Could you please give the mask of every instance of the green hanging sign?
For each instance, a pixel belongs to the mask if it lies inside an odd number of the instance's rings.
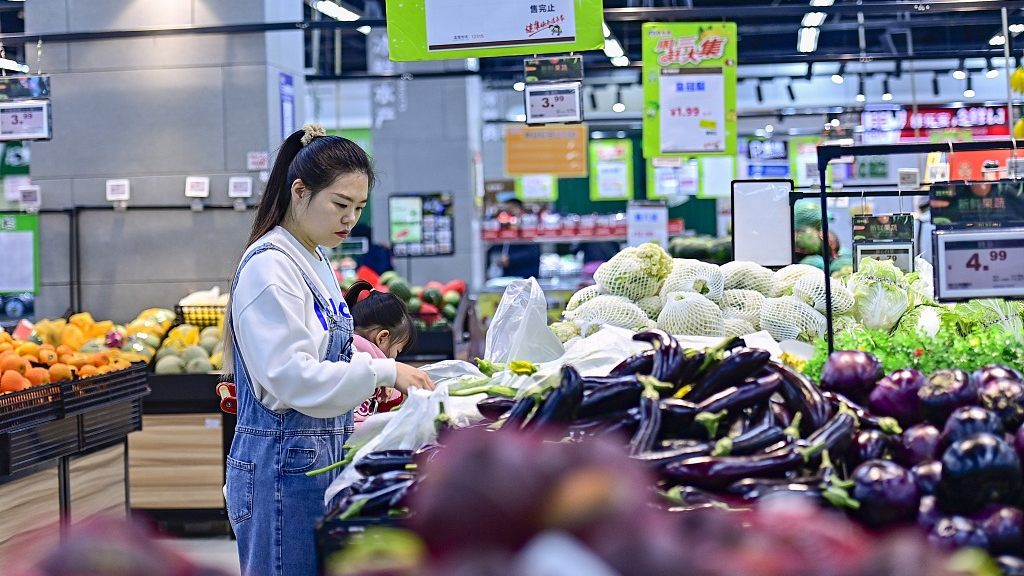
[[[595,201],[620,201],[633,199],[633,145],[631,140],[625,139],[603,140],[592,140],[589,145],[590,179],[590,200]]]
[[[736,77],[737,69],[737,42],[736,23],[646,23],[642,28],[644,108],[643,129],[643,154],[646,159],[661,156],[727,155],[735,156],[737,151]]]

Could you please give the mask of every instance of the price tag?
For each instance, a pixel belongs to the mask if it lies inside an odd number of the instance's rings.
[[[40,187],[37,185],[30,185],[28,186],[23,186],[18,188],[20,206],[23,211],[32,212],[38,211],[41,203],[40,194]]]
[[[50,122],[50,100],[13,100],[11,101],[0,101],[0,140],[4,141],[19,140],[46,140],[52,137]]]
[[[926,169],[927,181],[932,182],[949,182],[950,168],[948,163],[937,163],[935,164],[928,165]]]
[[[581,83],[531,85],[528,85],[525,90],[527,124],[535,124],[563,122],[582,122]]]
[[[186,178],[185,189],[185,196],[189,198],[205,198],[209,196],[209,177],[201,177],[191,176]]]
[[[250,198],[252,195],[253,182],[251,177],[229,177],[228,197],[233,198]]]
[[[900,189],[915,189],[920,187],[920,171],[916,168],[900,168],[898,171],[898,185]]]
[[[629,246],[638,246],[643,243],[652,242],[665,247],[668,242],[668,209],[664,202],[630,202],[627,208],[627,242]]]
[[[251,171],[261,171],[269,169],[269,152],[251,151],[247,153],[246,159],[247,163],[247,169]]]
[[[864,258],[872,258],[876,260],[887,260],[892,261],[894,265],[905,273],[913,272],[914,242],[855,242],[854,247],[854,259],[855,269],[859,267],[859,262]]]
[[[945,301],[995,297],[1014,298],[1024,298],[1024,239],[1024,228],[1000,228],[981,230],[950,230],[933,232],[933,246],[936,264],[934,268],[936,293],[938,298]]]
[[[106,181],[106,200],[112,202],[124,202],[130,200],[130,184],[128,179],[112,179]]]

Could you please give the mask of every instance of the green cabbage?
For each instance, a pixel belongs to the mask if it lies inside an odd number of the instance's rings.
[[[858,271],[850,277],[848,287],[855,297],[855,304],[852,312],[854,317],[867,328],[877,330],[890,331],[899,321],[910,305],[907,286],[903,272],[890,261],[880,261],[870,258],[865,258],[860,263]]]
[[[1021,316],[1024,312],[1024,303],[994,298],[971,300],[956,304],[954,309],[957,314],[961,331],[966,334],[995,328],[1024,342],[1024,321]]]

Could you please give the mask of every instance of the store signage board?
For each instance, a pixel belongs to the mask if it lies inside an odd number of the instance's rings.
[[[0,214],[0,253],[4,254],[4,266],[0,266],[0,293],[38,292],[39,284],[38,214],[8,214]]]
[[[737,152],[736,105],[736,77],[737,39],[735,23],[645,23],[642,28],[644,109],[643,122],[643,156],[648,157],[672,155],[718,154],[735,156]]]
[[[572,83],[527,85],[524,91],[526,106],[526,124],[563,123],[574,123],[582,121],[582,112],[583,108],[580,82]]]
[[[792,180],[734,180],[731,187],[733,244],[734,259],[738,261],[750,261],[769,267],[785,266],[793,263],[793,216],[790,200],[793,184]]]
[[[930,187],[930,207],[932,224],[938,228],[963,227],[981,227],[1024,226],[1024,180],[1001,180],[995,181],[937,183]]]
[[[747,144],[747,158],[751,160],[788,160],[789,156],[788,144],[784,141],[780,140],[750,140]]]
[[[50,75],[24,75],[22,76],[6,76],[0,77],[0,100],[37,99],[48,99],[50,96]]]
[[[963,230],[937,230],[933,232],[934,268],[936,297],[942,301],[951,301],[978,298],[1024,298],[1024,227]]]
[[[571,55],[551,58],[533,58],[524,60],[524,76],[526,83],[583,81],[583,60],[581,55]]]
[[[409,61],[574,52],[602,49],[603,45],[603,0],[475,0],[386,0],[389,57],[394,61]]]
[[[619,139],[607,140],[603,139],[591,141],[589,148],[590,172],[592,176],[590,180],[590,201],[616,201],[629,200],[633,199],[633,150],[632,141],[627,139]]]
[[[629,202],[627,209],[627,244],[634,247],[644,243],[655,243],[665,248],[668,244],[668,209],[664,202],[655,202],[647,201],[637,202]]]
[[[853,241],[860,241],[875,242],[882,241],[899,241],[908,242],[913,241],[915,234],[915,221],[912,214],[905,213],[888,215],[864,215],[860,214],[852,216]]]
[[[394,195],[389,198],[389,235],[394,256],[411,257],[449,255],[454,254],[453,196],[450,192]]]
[[[505,156],[506,174],[511,177],[533,174],[551,174],[559,177],[570,178],[584,177],[588,176],[587,145],[589,133],[586,125],[582,124],[545,127],[517,126],[505,126]]]
[[[48,140],[52,138],[52,129],[50,121],[50,100],[13,100],[11,101],[0,101],[0,141],[23,140]]]
[[[185,188],[185,196],[189,198],[207,198],[209,195],[209,188],[210,184],[209,177],[191,176],[186,177]]]
[[[913,272],[915,250],[913,242],[859,242],[855,241],[853,245],[854,249],[854,270],[858,269],[860,261],[865,258],[870,258],[881,261],[888,260],[905,273]]]
[[[250,198],[252,195],[253,182],[251,177],[229,177],[228,194],[228,198]]]

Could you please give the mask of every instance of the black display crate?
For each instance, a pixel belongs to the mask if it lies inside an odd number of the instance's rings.
[[[56,383],[36,387],[0,396],[0,433],[4,433],[16,431],[58,419],[62,415],[61,394],[61,385]]]
[[[122,401],[95,408],[79,415],[80,420],[80,451],[88,451],[105,448],[124,441],[125,437],[130,433],[142,429],[142,412],[140,399],[136,398],[132,400]]]
[[[62,381],[63,413],[65,417],[78,414],[110,404],[137,399],[149,393],[147,364],[139,362],[126,369],[78,380]]]
[[[174,374],[149,374],[149,382],[150,392],[142,401],[144,412],[148,414],[160,414],[220,412],[220,399],[216,391],[217,384],[225,378],[223,372],[211,372],[209,373]]]
[[[7,476],[39,464],[76,453],[80,446],[78,418],[62,418],[0,435],[0,476]]]
[[[217,326],[225,314],[226,306],[208,305],[176,305],[174,311],[176,315],[174,324],[190,324],[200,329],[212,326]]]

